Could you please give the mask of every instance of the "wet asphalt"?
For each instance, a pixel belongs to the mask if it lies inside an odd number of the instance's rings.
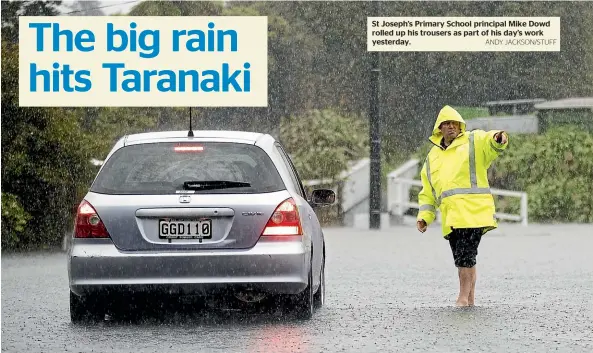
[[[308,321],[300,321],[270,309],[262,313],[208,308],[193,309],[192,302],[162,310],[150,311],[140,308],[123,317],[90,324],[71,324],[69,316],[66,258],[63,252],[2,255],[2,352],[285,352],[593,352],[593,225],[585,226],[568,225],[523,227],[504,225],[483,239],[479,249],[476,306],[472,308],[455,308],[454,303],[458,288],[457,276],[448,244],[434,227],[424,234],[418,233],[412,226],[398,227],[377,231],[332,228],[327,230],[326,305]]]

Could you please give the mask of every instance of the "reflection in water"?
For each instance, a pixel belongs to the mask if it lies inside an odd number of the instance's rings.
[[[181,304],[173,302],[168,305],[156,306],[152,300],[147,303],[139,302],[134,305],[124,305],[124,309],[112,315],[106,315],[105,320],[88,324],[70,324],[71,328],[78,335],[92,341],[108,336],[127,337],[130,342],[137,340],[138,330],[146,332],[153,331],[150,339],[144,338],[143,342],[138,342],[139,348],[143,343],[147,346],[158,345],[159,337],[166,337],[173,346],[184,346],[189,344],[205,348],[214,352],[237,352],[232,347],[241,347],[240,352],[259,353],[280,353],[311,352],[310,339],[306,334],[307,327],[312,326],[312,321],[302,321],[289,314],[264,306],[260,308],[238,310],[227,308],[221,305],[199,306],[195,303]]]
[[[279,324],[267,324],[260,327],[251,332],[251,336],[248,340],[248,346],[246,351],[252,353],[282,353],[309,352],[309,341],[306,336],[304,330],[304,326],[297,324]]]

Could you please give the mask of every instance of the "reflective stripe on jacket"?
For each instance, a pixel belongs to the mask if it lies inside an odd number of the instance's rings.
[[[506,144],[499,144],[494,140],[494,136],[499,130],[486,131],[478,130],[467,132],[465,121],[453,108],[446,106],[441,111],[434,126],[430,141],[435,144],[427,155],[421,171],[422,190],[419,195],[419,211],[417,219],[424,219],[428,225],[434,221],[436,208],[441,211],[442,232],[445,238],[450,234],[453,228],[484,228],[484,233],[497,227],[497,223],[495,219],[495,207],[487,176],[487,171],[491,164],[508,145],[508,135]],[[457,138],[445,149],[440,144],[442,137],[439,127],[442,122],[451,120],[460,122],[461,131]]]

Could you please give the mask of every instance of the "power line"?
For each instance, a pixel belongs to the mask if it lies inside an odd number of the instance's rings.
[[[93,8],[86,9],[82,10],[77,10],[64,13],[66,15],[75,13],[91,11],[91,10],[107,8],[111,7],[124,5],[141,1],[142,0],[132,0],[134,1],[129,1],[117,4],[106,5]]]

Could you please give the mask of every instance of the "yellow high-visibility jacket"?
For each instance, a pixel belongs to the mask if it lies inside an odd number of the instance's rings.
[[[445,106],[440,112],[434,125],[432,134],[429,139],[434,145],[428,154],[421,170],[422,189],[419,195],[419,212],[416,220],[424,220],[429,226],[435,219],[435,210],[440,209],[443,236],[447,239],[453,228],[483,228],[483,234],[498,227],[495,217],[495,206],[487,175],[487,171],[491,164],[508,146],[508,134],[506,144],[500,144],[495,141],[494,135],[501,130],[482,131],[482,130],[466,131],[466,123],[458,112],[450,106]],[[442,122],[451,120],[460,122],[461,131],[457,138],[445,149],[441,146],[442,134],[439,127]]]

